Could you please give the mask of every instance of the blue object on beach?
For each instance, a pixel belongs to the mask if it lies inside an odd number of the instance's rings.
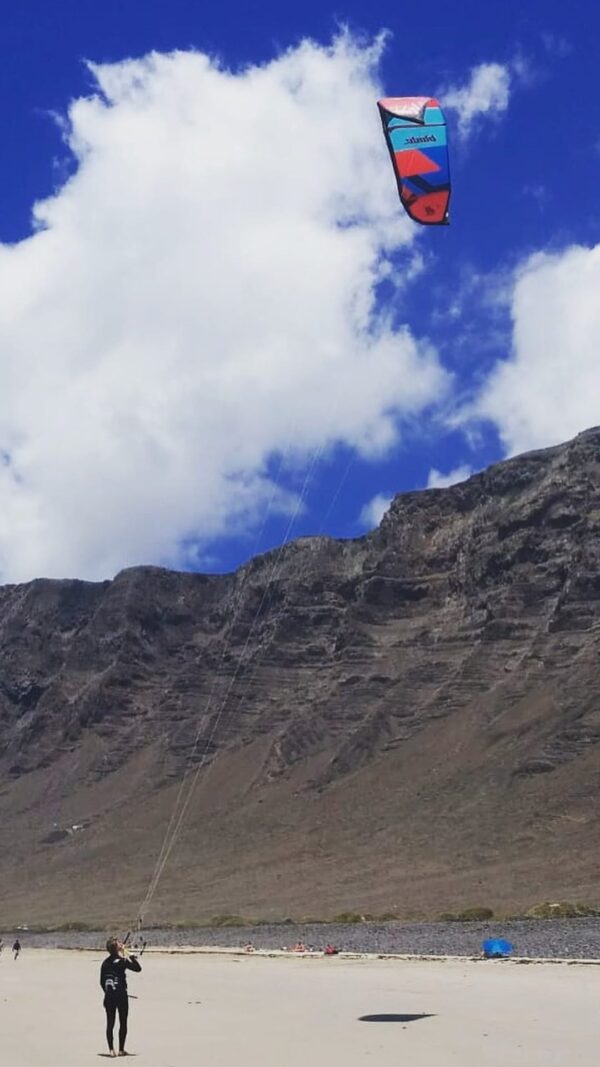
[[[512,953],[513,947],[511,943],[504,939],[500,938],[490,938],[483,942],[482,947],[485,958],[506,958]]]

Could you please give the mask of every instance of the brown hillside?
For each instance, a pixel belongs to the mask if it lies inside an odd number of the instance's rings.
[[[254,560],[232,576],[208,576],[137,567],[103,583],[43,580],[0,588],[0,895],[3,923],[129,920],[136,915],[148,885],[186,769],[200,767],[197,785],[146,920],[196,919],[221,913],[268,917],[333,915],[344,910],[424,915],[480,904],[511,911],[550,897],[596,901],[600,814],[600,428],[567,444],[503,462],[453,488],[399,495],[377,531],[351,542],[311,537]]]

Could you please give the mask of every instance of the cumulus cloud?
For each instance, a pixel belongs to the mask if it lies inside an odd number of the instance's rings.
[[[473,474],[473,469],[467,465],[460,465],[445,474],[434,468],[430,470],[427,483],[427,488],[446,488],[466,480]]]
[[[0,246],[0,580],[24,580],[39,574],[101,577],[136,562],[182,563],[188,546],[248,527],[270,498],[283,511],[294,506],[289,492],[270,484],[269,458],[282,452],[297,463],[341,441],[364,455],[380,454],[394,443],[403,416],[412,416],[443,394],[447,381],[434,352],[377,309],[376,287],[400,249],[413,264],[415,231],[400,213],[374,105],[381,42],[368,46],[345,34],[327,48],[306,41],[268,64],[234,73],[199,52],[156,54],[111,65],[92,65],[96,91],[72,104],[64,122],[75,171],[53,197],[35,205],[33,235],[14,246]]]
[[[495,421],[509,455],[531,448],[547,446],[568,439],[583,430],[600,422],[600,253],[599,245],[592,248],[573,246],[558,254],[536,254],[523,265],[516,278],[512,303],[513,339],[511,356],[495,366],[478,400],[477,413]]]
[[[393,494],[379,493],[363,506],[359,518],[359,522],[362,527],[366,529],[372,529],[378,525],[389,508],[393,499]]]
[[[509,103],[511,86],[511,71],[509,66],[494,62],[481,64],[471,70],[469,80],[463,86],[452,86],[439,92],[445,110],[457,112],[459,135],[466,140],[474,130],[482,117],[491,118],[497,117],[506,111]]]

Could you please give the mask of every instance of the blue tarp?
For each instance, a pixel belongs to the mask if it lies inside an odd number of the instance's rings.
[[[513,947],[511,943],[504,939],[500,938],[491,938],[484,941],[482,945],[483,954],[487,958],[501,958],[508,957],[512,953]]]

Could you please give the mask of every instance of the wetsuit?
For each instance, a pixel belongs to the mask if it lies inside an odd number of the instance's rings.
[[[127,1032],[128,1006],[127,980],[126,971],[140,972],[142,968],[135,956],[127,958],[116,955],[111,955],[106,958],[101,966],[100,983],[104,993],[104,1005],[106,1013],[106,1034],[109,1051],[114,1051],[113,1034],[117,1011],[119,1015],[119,1051],[124,1051]]]

